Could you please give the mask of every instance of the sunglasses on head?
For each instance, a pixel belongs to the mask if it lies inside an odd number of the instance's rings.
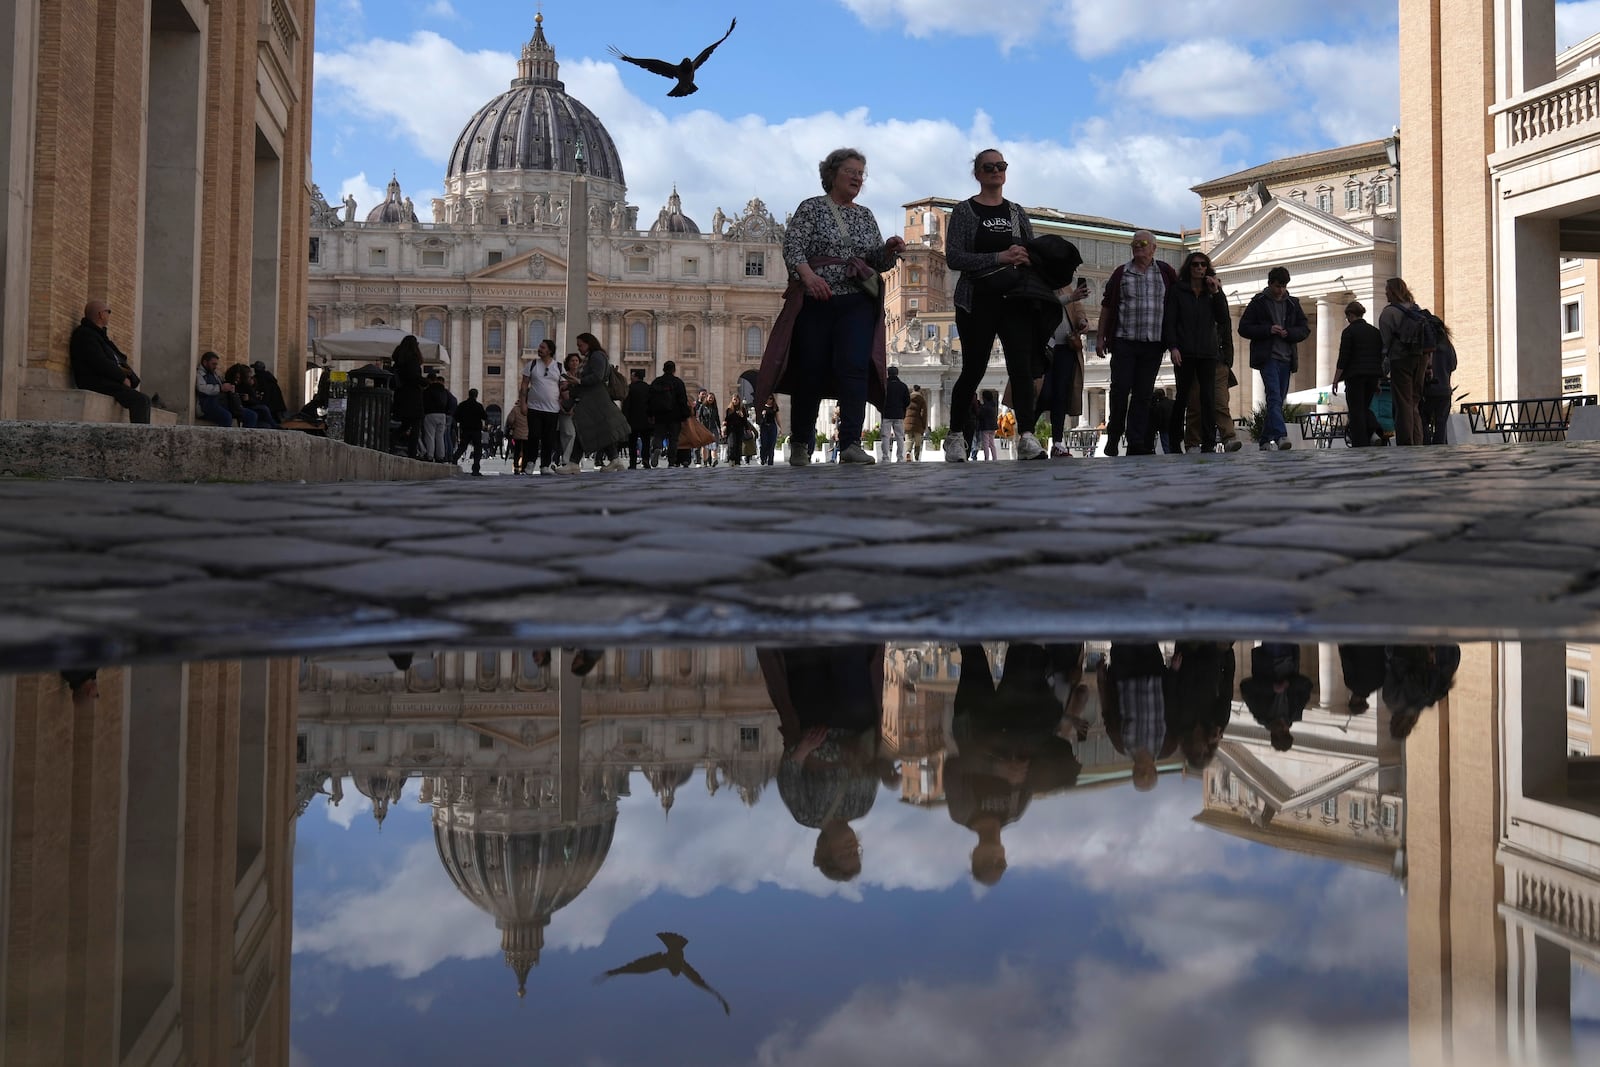
[[[984,173],[1003,173],[1007,171],[1008,167],[1008,162],[985,162],[980,165],[980,170]]]

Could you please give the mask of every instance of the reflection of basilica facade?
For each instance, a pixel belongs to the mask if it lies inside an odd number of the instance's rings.
[[[653,378],[670,358],[689,387],[707,386],[726,402],[733,381],[758,364],[787,279],[781,256],[782,227],[759,198],[729,216],[718,206],[705,230],[685,213],[676,189],[654,217],[642,219],[628,201],[622,161],[601,120],[564,90],[554,49],[546,39],[539,15],[509,88],[469,117],[449,158],[444,191],[425,222],[395,180],[379,205],[331,204],[314,191],[310,237],[309,339],[382,322],[443,343],[451,354],[449,386],[460,398],[476,387],[484,403],[509,407],[518,375],[547,336],[568,353],[578,332],[593,332],[612,356]],[[588,322],[566,323],[568,264],[588,277]],[[588,208],[581,219],[569,217],[574,178],[585,174]]]

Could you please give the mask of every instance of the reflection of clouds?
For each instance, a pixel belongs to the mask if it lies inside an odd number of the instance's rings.
[[[414,978],[450,958],[474,959],[497,954],[500,942],[493,921],[458,891],[442,869],[431,835],[428,841],[407,846],[384,883],[370,892],[332,892],[318,901],[298,900],[292,952],[324,953],[331,961],[354,969],[387,967],[401,978]]]
[[[321,804],[328,821],[349,831],[357,816],[370,815],[373,809],[371,800],[357,791],[353,779],[346,777],[341,786],[343,793],[340,803],[336,806],[326,797],[321,798]]]

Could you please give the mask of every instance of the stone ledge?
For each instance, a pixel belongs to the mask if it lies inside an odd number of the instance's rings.
[[[20,421],[0,423],[0,477],[79,478],[150,482],[236,481],[245,482],[305,481],[310,482],[432,480],[454,476],[456,467],[416,461],[296,432],[196,426]]]
[[[114,424],[127,422],[127,413],[112,397],[91,391],[78,389],[28,385],[21,389],[19,395],[19,412],[26,418],[34,421],[60,423]],[[177,425],[179,414],[156,407],[151,414],[152,425]]]

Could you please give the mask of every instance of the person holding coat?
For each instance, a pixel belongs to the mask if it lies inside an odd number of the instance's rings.
[[[578,353],[584,360],[574,391],[573,419],[579,440],[583,443],[584,449],[593,453],[596,470],[619,471],[627,467],[620,448],[629,439],[630,427],[611,398],[607,383],[611,362],[599,341],[592,333],[577,334],[575,341]]]
[[[919,384],[912,386],[906,409],[904,424],[907,437],[908,456],[911,461],[920,461],[922,442],[928,428],[928,409],[926,397]]]
[[[1163,320],[1163,338],[1175,371],[1176,389],[1168,424],[1169,451],[1183,452],[1183,436],[1189,389],[1197,387],[1202,391],[1199,407],[1200,443],[1196,451],[1209,452],[1215,439],[1215,391],[1217,361],[1223,357],[1222,345],[1231,346],[1232,325],[1226,298],[1213,280],[1215,276],[1208,255],[1194,251],[1185,260],[1177,283],[1166,290]]]
[[[884,241],[873,212],[856,202],[866,178],[866,157],[854,148],[839,148],[820,161],[819,173],[824,194],[801,201],[784,233],[783,256],[791,274],[784,305],[771,334],[760,369],[754,401],[758,411],[773,392],[790,393],[792,429],[791,465],[808,466],[822,399],[837,398],[840,415],[840,459],[846,464],[871,464],[876,461],[860,444],[868,400],[882,409],[886,379],[883,285],[880,273],[894,267],[905,244],[898,234]]]
[[[741,465],[745,459],[743,449],[745,443],[751,436],[751,425],[741,400],[735,395],[731,400],[726,412],[724,422],[724,431],[727,443],[727,451],[728,461],[731,466]]]

